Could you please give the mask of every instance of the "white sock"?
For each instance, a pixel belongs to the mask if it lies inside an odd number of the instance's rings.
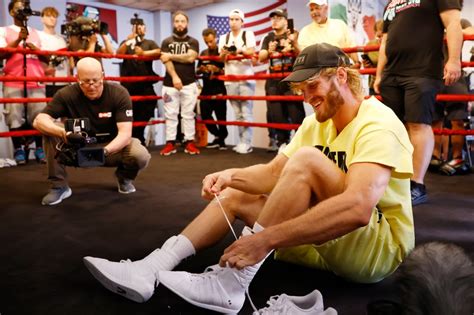
[[[263,231],[265,228],[256,221],[254,224],[253,228],[251,229],[256,233]]]
[[[162,270],[172,270],[184,259],[190,256],[195,254],[195,249],[191,242],[188,238],[181,234],[180,235],[171,237],[164,243],[162,247],[157,249],[150,254],[146,257],[141,260],[141,262],[145,263],[152,272],[156,273]]]

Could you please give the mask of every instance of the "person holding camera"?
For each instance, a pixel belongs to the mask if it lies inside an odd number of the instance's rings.
[[[282,9],[277,9],[269,14],[273,31],[269,32],[263,40],[262,46],[259,55],[259,62],[265,62],[269,61],[269,73],[283,73],[292,71],[292,66],[299,51],[295,48],[294,43],[296,39],[296,35],[293,29],[288,29],[288,19],[287,12]],[[302,101],[267,101],[267,121],[270,123],[279,123],[283,124],[288,123],[297,124],[301,124],[305,116],[305,111]],[[267,79],[265,85],[266,95],[294,95],[288,84],[279,84],[280,78],[274,79]],[[290,137],[290,131],[281,129],[269,129],[269,134],[271,142],[276,138],[276,144],[280,152],[289,143]]]
[[[0,27],[0,47],[15,48],[25,48],[33,51],[42,49],[42,44],[39,31],[31,27],[27,27],[27,21],[29,16],[39,14],[38,12],[32,11],[29,5],[29,1],[23,0],[11,0],[8,6],[9,12],[13,19],[14,24],[6,27]],[[5,76],[19,77],[23,76],[34,77],[44,77],[44,70],[41,61],[47,62],[48,58],[44,56],[37,55],[5,52],[0,52],[0,59],[6,59],[4,70]],[[11,131],[16,131],[24,128],[29,129],[28,124],[31,124],[37,114],[47,105],[43,102],[28,103],[6,103],[7,123]],[[3,94],[5,98],[20,98],[24,97],[33,98],[45,98],[45,85],[37,81],[20,82],[5,82],[3,88]],[[31,139],[23,137],[13,137],[12,140],[14,148],[14,159],[18,165],[25,165],[28,159],[29,147]],[[45,156],[40,136],[34,137],[35,145],[35,157],[38,162],[45,163]]]
[[[230,32],[220,36],[219,45],[220,56],[225,62],[225,75],[253,75],[252,59],[230,60],[229,56],[251,57],[255,53],[256,43],[254,32],[247,30],[242,30],[244,19],[244,13],[239,9],[230,10],[229,17]],[[225,84],[228,95],[247,96],[253,96],[255,92],[255,80],[246,80],[244,81],[226,81]],[[234,110],[236,120],[244,122],[253,122],[253,101],[249,100],[229,100]],[[247,154],[252,152],[252,128],[239,126],[239,144],[232,149],[240,154]]]
[[[226,95],[226,89],[223,81],[216,78],[216,76],[224,73],[224,63],[220,61],[210,60],[204,60],[200,59],[198,63],[197,73],[202,75],[203,85],[201,95],[217,95],[219,96]],[[218,121],[226,121],[226,110],[227,112],[226,100],[201,100],[200,103],[201,116],[203,120],[214,120],[211,113],[214,113]],[[227,150],[225,140],[228,135],[228,131],[226,125],[210,124],[206,124],[208,131],[215,137],[213,141],[207,144],[206,148],[216,148],[220,150]],[[202,33],[203,39],[208,47],[207,49],[202,51],[200,56],[219,56],[216,34],[215,30],[211,28],[205,28]]]
[[[161,46],[162,50],[161,59],[166,69],[166,73],[163,84],[162,93],[163,97],[166,122],[166,145],[160,152],[161,155],[168,156],[177,152],[175,143],[178,130],[178,115],[181,114],[185,145],[184,152],[193,155],[201,154],[194,143],[195,131],[195,108],[198,95],[198,89],[195,76],[195,67],[194,63],[198,55],[199,49],[199,44],[197,40],[191,36],[187,35],[189,18],[183,11],[176,11],[173,15],[173,35],[164,39]]]
[[[36,117],[33,126],[43,134],[47,158],[48,178],[52,185],[51,191],[42,199],[42,205],[54,205],[71,196],[72,192],[68,185],[66,169],[65,165],[58,162],[55,157],[62,156],[58,152],[65,144],[81,142],[85,143],[96,142],[102,154],[94,153],[98,160],[102,160],[104,166],[110,167],[117,166],[115,174],[118,181],[118,191],[123,194],[128,194],[136,191],[133,182],[139,171],[146,167],[151,157],[147,150],[138,139],[132,138],[132,130],[133,112],[129,94],[126,89],[117,84],[105,82],[101,62],[88,56],[79,60],[77,64],[77,83],[65,87],[57,92],[42,113]],[[67,132],[65,128],[55,123],[56,118],[75,118],[79,123],[74,125],[74,132]],[[90,120],[90,134],[84,134],[81,121]],[[94,141],[90,141],[90,137],[95,137]]]
[[[67,44],[63,37],[57,34],[55,29],[57,24],[57,20],[59,13],[55,7],[45,7],[41,12],[41,19],[43,26],[43,30],[40,34],[43,50],[53,51],[62,50],[67,50]],[[68,64],[66,56],[62,56],[52,55],[49,59],[49,63],[44,64],[46,76],[57,77],[68,77]],[[56,91],[68,84],[65,82],[48,82],[46,85],[46,97],[52,97],[56,92]]]
[[[159,57],[161,52],[160,48],[155,41],[149,39],[145,39],[146,29],[143,19],[139,19],[137,14],[131,21],[132,27],[132,33],[120,45],[116,52],[118,54],[122,54],[155,57]],[[155,76],[153,69],[153,60],[148,61],[128,59],[124,59],[120,69],[120,73],[122,77],[135,76]],[[149,100],[145,101],[133,102],[134,121],[147,121],[154,116],[154,112],[157,103],[156,100]],[[128,90],[129,94],[134,96],[141,95],[156,95],[153,86],[156,82],[148,81],[140,82],[123,82],[122,85]],[[145,145],[145,139],[144,134],[145,126],[135,126],[132,131],[132,136],[140,140],[143,145]]]

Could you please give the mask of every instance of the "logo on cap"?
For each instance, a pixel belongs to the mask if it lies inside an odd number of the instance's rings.
[[[308,54],[303,54],[305,55],[299,55],[295,60],[293,67],[295,67],[299,66],[304,65],[307,55]]]

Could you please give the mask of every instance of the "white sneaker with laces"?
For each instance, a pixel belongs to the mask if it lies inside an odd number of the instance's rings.
[[[173,236],[164,243],[161,249],[157,249],[141,260],[133,262],[129,259],[118,262],[114,262],[104,259],[87,256],[83,258],[84,263],[87,268],[100,283],[109,290],[125,297],[139,303],[146,302],[153,294],[155,288],[158,284],[156,275],[159,270],[171,270],[180,263],[180,259],[181,253],[175,254],[175,246],[177,242],[182,242],[182,238]]]
[[[199,307],[223,313],[238,313],[242,307],[245,301],[245,293],[251,281],[261,265],[263,261],[255,265],[238,270],[234,268],[224,267],[217,265],[208,267],[204,273],[200,274],[195,274],[184,272],[160,271],[158,275],[159,282],[188,302]]]
[[[240,143],[242,144],[239,144],[237,149],[235,149],[236,152],[240,154],[247,154],[252,152],[253,150],[253,149],[250,145],[245,143]]]
[[[323,299],[321,293],[317,290],[315,290],[304,296],[291,296],[284,294],[273,296],[266,302],[268,306],[253,313],[253,315],[284,315],[288,314],[297,315],[337,315],[337,311],[332,308],[324,309]]]

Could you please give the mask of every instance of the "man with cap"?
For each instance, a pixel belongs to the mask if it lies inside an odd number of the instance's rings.
[[[225,75],[254,75],[251,57],[255,52],[256,45],[255,34],[251,31],[242,29],[244,21],[244,13],[239,9],[230,10],[229,17],[230,32],[220,36],[219,43],[219,50],[221,58],[226,62],[224,67]],[[225,81],[226,90],[228,95],[249,96],[253,96],[255,92],[255,80],[243,80],[241,81]],[[229,100],[234,110],[236,121],[249,122],[253,122],[253,101],[249,100]],[[252,152],[252,128],[248,127],[239,126],[239,143],[233,150],[240,154],[246,154]],[[232,60],[230,56],[250,56],[240,60]]]
[[[153,292],[154,284],[159,282],[192,304],[219,312],[237,313],[243,305],[247,288],[266,257],[276,250],[275,257],[290,262],[329,271],[356,282],[369,283],[378,282],[394,272],[414,246],[414,230],[409,188],[409,178],[412,172],[411,157],[412,149],[404,126],[390,110],[375,98],[364,100],[359,73],[349,67],[348,57],[337,47],[327,44],[315,44],[304,49],[296,59],[292,74],[284,80],[303,93],[306,102],[312,106],[316,113],[307,117],[288,146],[270,162],[239,169],[235,168],[207,175],[203,181],[202,196],[209,200],[216,198],[179,235],[169,238],[160,250],[137,262],[117,263],[86,256],[85,263],[97,279],[114,292],[127,292],[123,295],[133,299],[139,291],[140,301],[146,300]],[[241,237],[225,250],[219,263],[203,274],[170,271],[183,259],[217,242],[227,234],[228,228],[223,210],[231,223],[237,217],[246,223]]]
[[[288,30],[288,21],[287,12],[282,9],[277,9],[269,14],[273,30],[266,35],[263,41],[259,54],[259,61],[263,63],[269,61],[269,73],[280,73],[291,72],[295,58],[295,54],[299,52],[295,46],[295,32],[292,30]],[[301,101],[267,101],[267,122],[284,124],[286,123],[301,124],[305,116],[303,104]],[[294,95],[288,84],[278,84],[281,79],[267,79],[265,85],[266,95]],[[284,148],[289,141],[290,137],[290,130],[276,129],[269,129],[270,142],[275,141],[279,150]]]
[[[122,54],[153,57],[159,57],[161,52],[159,47],[155,41],[145,38],[146,30],[146,26],[142,19],[134,18],[132,26],[132,32],[120,45],[116,52],[118,54]],[[129,59],[124,59],[120,68],[121,76],[125,77],[130,76],[155,76],[153,69],[153,60],[148,61]],[[148,100],[146,101],[133,102],[133,117],[134,121],[147,121],[154,116],[154,112],[157,102],[156,100]],[[140,82],[123,82],[122,84],[128,91],[131,96],[138,96],[142,95],[147,96],[156,95],[153,86],[155,82],[149,81]],[[132,133],[132,137],[139,139],[144,146],[145,142],[144,132],[145,126],[134,126]]]
[[[348,26],[341,20],[328,18],[328,4],[327,0],[311,0],[306,4],[309,8],[311,17],[313,21],[302,28],[298,36],[298,41],[299,49],[301,50],[310,45],[318,43],[327,43],[342,48],[353,47],[357,45]],[[350,56],[354,63],[354,68],[360,68],[361,64],[358,57],[357,53],[352,53]]]

